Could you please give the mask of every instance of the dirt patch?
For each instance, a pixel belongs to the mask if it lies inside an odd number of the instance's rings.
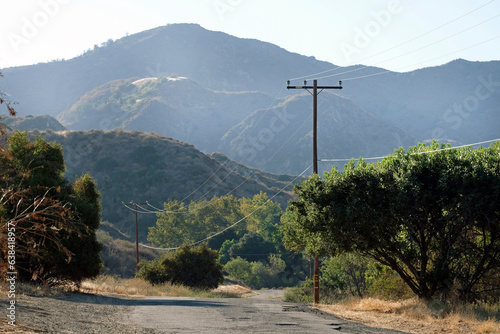
[[[247,287],[241,286],[243,285],[233,284],[230,284],[226,285],[221,285],[216,289],[212,291],[216,292],[221,293],[238,295],[242,297],[246,297],[254,294],[253,290]]]
[[[130,305],[134,298],[115,295],[97,295],[77,293],[66,293],[60,296],[44,297],[27,296],[23,295],[19,296],[16,302],[16,326],[13,327],[7,323],[6,315],[2,317],[0,324],[0,333],[59,333],[63,334],[76,333],[159,333],[158,331],[143,329],[124,322],[124,317],[130,309]],[[0,303],[0,309],[6,310],[7,302],[3,299]]]

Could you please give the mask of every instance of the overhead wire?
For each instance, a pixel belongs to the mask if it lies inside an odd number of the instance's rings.
[[[312,116],[311,113],[299,126],[288,138],[264,163],[257,168],[262,169],[282,150],[306,123]],[[183,210],[181,211],[173,211],[161,209],[155,207],[150,204],[146,201],[147,205],[151,207],[156,210],[150,210],[144,209],[138,213],[148,213],[152,214],[163,213],[169,213],[173,214],[178,213],[186,214],[187,212]],[[252,173],[247,177],[238,185],[227,193],[225,194],[227,195],[231,194],[244,184],[249,181],[251,176],[256,173],[253,170]],[[209,201],[206,205],[197,209],[200,210],[214,204]],[[223,182],[231,173],[228,173],[216,186]],[[320,106],[325,102],[324,98],[319,106]],[[206,194],[215,188],[215,186],[206,193]],[[283,114],[284,110],[279,114],[279,116]],[[133,212],[135,210],[130,208]]]
[[[420,38],[446,26],[494,2],[494,0],[482,5],[444,24],[413,38],[373,55],[363,58],[365,60],[384,53]],[[416,52],[467,31],[487,22],[492,20],[500,15],[500,14],[472,26],[442,39],[417,49],[395,57],[390,58],[376,64],[378,64]],[[133,209],[124,204],[128,209],[142,213],[180,213],[186,211],[168,211],[160,209],[146,202],[148,206],[155,210],[152,210],[139,206],[141,210]],[[223,163],[199,186],[184,198],[181,203],[194,194],[212,179],[226,165]],[[456,51],[415,64],[402,67],[402,68],[419,64],[443,57],[483,44],[500,37],[500,35],[490,39]],[[262,168],[274,158],[284,147],[300,129],[311,116],[309,116],[289,138],[260,168]],[[230,175],[235,171],[236,167],[227,170],[230,172],[208,191],[197,199],[200,199],[206,196],[223,182]],[[345,78],[341,79],[346,81],[359,79],[384,74],[392,71],[387,70],[357,77]],[[320,74],[327,73],[347,66],[338,66],[334,68],[305,76],[289,79],[296,80],[303,78],[308,78]],[[365,66],[363,67],[340,73],[320,77],[316,79],[326,78],[354,72],[369,67]],[[260,118],[256,124],[260,123],[267,113],[278,99],[276,97]],[[322,159],[318,161],[332,161],[337,162],[344,161],[348,161],[352,159],[342,159]],[[243,182],[231,190],[228,194],[233,192],[247,182],[249,178],[246,178]],[[365,160],[376,160],[384,157],[372,157],[370,158],[365,158]],[[247,141],[242,140],[238,146],[238,148]],[[253,144],[253,148],[259,143],[257,142]],[[273,198],[282,191],[280,191],[271,198]],[[250,150],[245,157],[251,152]],[[210,202],[207,206],[212,204]]]
[[[188,245],[189,246],[194,246],[217,236],[234,227],[242,222],[251,216],[260,209],[264,207],[264,205],[271,201],[288,187],[292,184],[308,170],[313,166],[311,164],[292,180],[288,182],[288,184],[282,188],[265,202],[244,217],[238,220],[232,224],[225,228],[203,239],[197,241]],[[143,247],[151,249],[160,250],[175,250],[180,248],[182,246],[166,248],[155,247],[139,243]]]
[[[458,50],[453,51],[444,55],[440,55],[440,56],[428,59],[409,65],[405,65],[396,69],[397,70],[401,70],[407,67],[411,67],[422,64],[441,58],[475,47],[492,41],[496,39],[500,38],[500,34],[496,36],[489,39],[475,44]],[[394,72],[395,71],[387,70],[382,70],[382,71],[365,75],[363,75],[356,77],[347,78],[343,78],[342,81],[349,81],[362,79],[364,78],[376,76],[388,73]]]
[[[426,32],[403,42],[384,50],[372,55],[365,57],[358,61],[358,63],[369,59],[387,52],[402,46],[409,43],[438,30],[469,15],[478,10],[496,1],[492,0],[479,6],[470,11],[465,13],[458,17]],[[337,70],[337,69],[344,68],[348,67],[353,65],[347,65],[345,66],[335,66],[334,68],[315,73],[294,78],[289,80],[292,81],[302,79],[311,79],[316,76],[320,74],[326,73]],[[316,78],[317,79],[323,78],[325,77]],[[325,76],[326,77],[330,76]]]
[[[493,139],[474,143],[457,146],[449,147],[442,148],[430,151],[426,151],[411,153],[414,154],[425,154],[448,150],[456,149],[466,147],[470,147],[484,144],[489,143],[500,141],[500,138],[496,138],[498,139]],[[348,162],[352,160],[356,160],[356,158],[335,158],[331,159],[320,159],[317,161],[324,162]],[[360,157],[364,160],[380,160],[387,157],[389,157],[393,154],[387,154],[389,155],[374,157],[367,157],[369,158]]]
[[[220,164],[218,168],[199,186],[194,190],[178,202],[184,202],[191,196],[199,190],[206,184],[214,177],[215,177],[220,170],[225,167],[227,168],[228,172],[222,179],[211,188],[203,194],[196,199],[199,200],[204,198],[211,192],[221,184],[234,172],[237,167],[235,167],[232,169],[226,167],[226,162]],[[153,206],[146,200],[147,205],[156,210],[144,210],[139,213],[186,213],[183,211],[171,211],[157,208]],[[279,99],[277,96],[280,96],[282,91],[285,89],[282,87],[272,102],[268,107],[262,110],[265,110],[260,119],[255,123],[258,125],[275,103]],[[209,201],[206,206],[198,208],[200,209],[212,205]],[[246,141],[244,140],[237,146],[236,150]],[[250,150],[243,158],[244,159],[250,154]],[[248,181],[248,178],[241,183],[243,184]],[[280,117],[282,113],[279,114],[278,117]],[[254,171],[250,176],[254,174]],[[229,191],[231,192],[235,190]]]
[[[416,49],[384,60],[373,64],[374,66],[402,57],[406,56],[415,52],[417,52],[434,45],[440,43],[445,40],[449,39],[461,34],[477,27],[496,18],[500,16],[500,14],[498,14],[488,19],[467,28],[455,33],[436,41]],[[373,66],[364,65],[364,66],[344,72],[329,75],[316,78],[317,80],[322,79],[349,73],[359,71]],[[344,81],[349,80],[343,78]]]
[[[192,243],[187,246],[194,246],[200,243],[208,240],[217,236],[234,227],[242,222],[251,216],[260,209],[264,207],[264,205],[271,201],[280,193],[299,178],[304,175],[306,171],[312,167],[312,164],[311,164],[285,186],[279,190],[276,194],[269,198],[266,202],[262,204],[244,217],[238,220],[232,224],[225,228],[207,237]],[[433,153],[441,151],[455,149],[464,147],[475,146],[493,142],[500,141],[500,137],[496,139],[488,140],[469,144],[452,147],[447,147],[435,150],[411,153],[412,155]],[[180,248],[182,246],[163,248],[159,247],[155,247],[139,243],[143,247],[151,249],[160,250],[175,250]],[[318,161],[349,161],[355,159],[353,158],[349,159],[321,159]],[[363,160],[381,159],[392,155],[387,155],[385,156],[379,157],[363,158]]]

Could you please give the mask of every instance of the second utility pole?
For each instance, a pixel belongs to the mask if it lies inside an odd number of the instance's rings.
[[[304,86],[290,86],[290,81],[287,82],[287,89],[306,89],[313,97],[313,173],[318,175],[318,167],[317,144],[317,97],[320,92],[324,89],[342,89],[341,82],[339,80],[339,86],[317,86],[317,80],[313,80],[313,86],[307,86],[307,82],[304,80]],[[319,256],[315,254],[314,261],[314,303],[319,304]],[[312,93],[308,90],[313,89]],[[321,89],[319,93],[317,89]]]

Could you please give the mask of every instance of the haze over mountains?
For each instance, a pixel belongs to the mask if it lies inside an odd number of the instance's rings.
[[[440,66],[404,73],[397,73],[360,65],[336,69],[335,65],[290,52],[271,44],[249,39],[241,39],[219,32],[208,31],[195,24],[174,24],[131,35],[95,48],[74,59],[1,70],[4,75],[2,85],[20,104],[16,107],[20,115],[50,115],[58,119],[66,128],[74,130],[102,129],[109,130],[118,128],[154,132],[190,143],[207,153],[219,151],[240,162],[276,173],[299,173],[311,162],[310,141],[312,100],[309,94],[301,91],[286,91],[285,84],[289,78],[335,69],[322,75],[339,74],[319,80],[320,84],[335,84],[342,79],[344,89],[333,94],[325,91],[320,94],[319,152],[322,158],[343,158],[384,155],[401,146],[406,147],[424,140],[437,139],[466,144],[500,137],[500,62],[471,62],[459,60]]]

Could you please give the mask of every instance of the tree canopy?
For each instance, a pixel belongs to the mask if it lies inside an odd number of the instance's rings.
[[[291,201],[283,220],[286,246],[298,250],[312,249],[328,253],[356,252],[366,255],[395,270],[416,295],[427,300],[439,293],[442,298],[451,293],[457,293],[460,299],[468,301],[482,296],[493,289],[499,289],[500,239],[500,145],[479,149],[465,148],[453,149],[434,143],[429,146],[422,144],[409,148],[406,153],[402,148],[375,164],[369,164],[361,159],[356,163],[352,161],[340,172],[335,169],[325,174],[324,179],[314,176],[295,188],[298,200]]]
[[[0,152],[0,188],[1,196],[0,201],[1,241],[0,257],[2,261],[0,267],[3,272],[7,271],[9,255],[15,254],[15,263],[19,278],[23,280],[46,281],[50,279],[66,279],[79,281],[83,278],[97,276],[102,266],[100,255],[101,247],[96,240],[95,233],[99,226],[101,209],[99,192],[91,176],[87,174],[70,183],[64,177],[65,166],[61,147],[54,143],[49,143],[39,136],[32,142],[26,133],[16,132],[8,139],[8,148],[3,148]],[[10,237],[15,239],[15,248],[9,249],[6,241]]]
[[[209,246],[214,249],[220,249],[224,241],[228,239],[239,239],[249,230],[260,234],[268,241],[275,241],[280,232],[278,227],[280,223],[279,218],[282,212],[279,204],[269,201],[266,194],[261,192],[250,199],[243,198],[239,199],[231,195],[219,197],[215,196],[210,201],[193,201],[187,206],[183,203],[176,201],[171,201],[164,204],[164,212],[158,213],[156,226],[149,228],[148,241],[163,247],[175,247],[185,244],[192,244],[226,229],[227,230],[213,238],[209,239]]]

